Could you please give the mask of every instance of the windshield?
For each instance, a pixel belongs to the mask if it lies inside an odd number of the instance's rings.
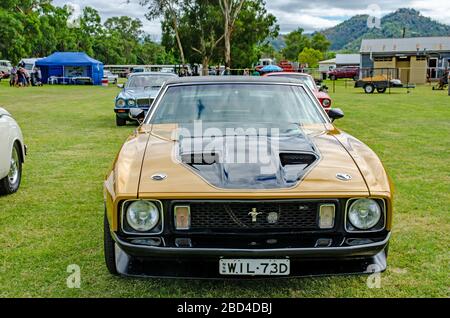
[[[35,64],[30,64],[28,63],[24,65],[24,68],[27,70],[32,70],[34,65]]]
[[[303,84],[307,85],[310,89],[314,91],[317,90],[316,84],[315,83],[312,79],[311,77],[299,74],[291,73],[293,74],[284,74],[270,75],[271,77],[275,76],[291,78],[296,79],[302,81]]]
[[[303,124],[324,123],[325,121],[317,106],[302,87],[292,85],[270,84],[212,84],[177,86],[169,87],[149,122],[154,124],[173,123],[192,123],[197,120],[201,120],[207,123],[242,123],[246,124],[275,123],[296,123]]]
[[[162,86],[164,82],[168,80],[171,76],[163,75],[138,75],[130,77],[130,78],[127,83],[127,88],[158,88]]]

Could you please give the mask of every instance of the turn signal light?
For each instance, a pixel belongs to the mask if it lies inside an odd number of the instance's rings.
[[[333,204],[322,204],[321,206],[320,204],[319,219],[319,228],[324,229],[330,229],[334,227],[335,213],[335,205]]]
[[[174,211],[174,221],[176,230],[186,230],[190,229],[191,221],[190,211],[190,207],[188,206],[175,206]]]

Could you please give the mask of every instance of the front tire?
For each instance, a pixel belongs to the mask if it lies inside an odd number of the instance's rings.
[[[124,119],[120,117],[117,114],[116,117],[116,125],[119,126],[125,126],[126,124],[126,119]]]
[[[335,81],[337,79],[335,75],[331,75],[330,78],[330,80]]]
[[[107,218],[106,214],[105,212],[104,219],[104,257],[106,266],[111,275],[119,275],[117,271],[115,259],[115,243],[111,236],[109,224]]]
[[[366,94],[372,94],[374,92],[375,88],[373,84],[367,84],[364,86],[364,90]]]
[[[10,169],[8,175],[4,178],[0,180],[0,194],[3,195],[11,194],[17,192],[20,186],[22,175],[22,161],[20,155],[21,150],[20,149],[20,145],[16,142],[13,147],[11,156]]]

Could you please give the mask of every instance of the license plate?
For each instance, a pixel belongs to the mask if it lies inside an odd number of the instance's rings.
[[[219,273],[222,275],[248,275],[252,276],[263,275],[290,275],[290,259],[221,259],[219,263]]]

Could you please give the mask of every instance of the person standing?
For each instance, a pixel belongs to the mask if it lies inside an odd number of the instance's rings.
[[[16,66],[14,66],[11,71],[10,80],[9,85],[10,83],[10,87],[15,86],[18,84],[17,81],[18,80],[17,75],[18,70]]]
[[[24,68],[23,67],[23,72],[25,77],[25,81],[26,79],[25,84],[26,86],[30,86],[31,83],[32,85],[31,80],[31,76],[29,72]]]
[[[27,81],[25,73],[25,69],[23,67],[19,67],[17,74],[18,74],[18,86],[21,87],[25,86],[27,82]]]
[[[42,86],[42,75],[41,71],[39,67],[36,67],[35,70],[36,85],[41,86]]]

